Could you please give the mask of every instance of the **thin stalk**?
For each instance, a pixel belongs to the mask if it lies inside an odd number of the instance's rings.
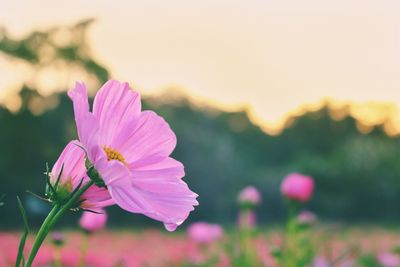
[[[58,247],[55,248],[54,257],[54,267],[62,267],[61,254],[61,249]]]
[[[37,253],[45,238],[52,228],[56,222],[67,210],[71,209],[76,202],[79,198],[90,186],[94,184],[93,180],[91,180],[87,183],[74,193],[74,194],[64,205],[55,204],[53,208],[48,215],[44,221],[35,239],[32,249],[28,258],[26,262],[25,267],[31,267],[33,261],[37,254]]]
[[[47,234],[50,231],[51,223],[53,219],[59,210],[61,205],[55,204],[52,209],[44,221],[40,228],[38,232],[34,243],[32,247],[31,252],[27,261],[25,265],[30,267],[33,261],[33,260],[37,253]]]
[[[297,266],[297,233],[298,228],[297,221],[297,203],[293,202],[294,201],[289,201],[288,206],[288,221],[286,226],[285,241],[285,249],[284,262],[285,262],[284,266],[287,267],[293,267]]]

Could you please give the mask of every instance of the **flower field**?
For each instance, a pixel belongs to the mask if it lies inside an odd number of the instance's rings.
[[[93,234],[86,239],[86,235],[75,231],[63,232],[64,244],[59,247],[49,240],[40,250],[33,266],[64,266],[69,267],[78,266],[99,267],[126,266],[133,267],[146,266],[151,267],[180,266],[236,266],[231,260],[234,252],[231,247],[236,245],[237,237],[233,231],[226,233],[220,240],[207,244],[198,243],[183,232],[172,234],[155,230],[149,230],[141,232],[127,231],[112,231],[107,230]],[[316,253],[312,267],[323,267],[336,266],[340,267],[373,266],[393,267],[400,265],[400,257],[392,252],[400,242],[400,231],[394,230],[390,231],[377,228],[352,228],[339,230],[326,227],[317,230],[314,238]],[[275,250],[282,242],[282,233],[277,230],[259,231],[253,240],[260,266],[276,267],[277,263],[273,254]],[[13,266],[19,240],[19,233],[8,233],[2,232],[0,236],[0,267]],[[372,265],[380,261],[380,265]]]

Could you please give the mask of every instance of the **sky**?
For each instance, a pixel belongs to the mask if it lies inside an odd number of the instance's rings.
[[[334,1],[314,0],[283,0],[279,1],[259,0],[204,0],[200,1],[168,0],[127,1],[85,0],[55,1],[49,0],[31,1],[23,0],[6,1],[0,0],[0,23],[16,36],[21,36],[34,28],[45,29],[55,25],[72,24],[83,18],[93,17],[97,19],[88,36],[97,58],[110,68],[113,78],[131,82],[135,88],[146,94],[158,94],[163,88],[174,87],[183,88],[191,97],[229,109],[244,107],[250,112],[254,120],[263,125],[277,125],[291,111],[306,103],[315,103],[325,98],[362,103],[373,101],[391,102],[400,107],[400,1],[338,0]],[[7,90],[15,85],[23,71],[0,58],[0,97],[7,95]]]

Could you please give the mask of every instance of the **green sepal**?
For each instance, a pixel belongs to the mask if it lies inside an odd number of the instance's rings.
[[[92,180],[94,181],[95,185],[99,187],[103,187],[106,188],[106,186],[103,179],[91,163],[87,160],[86,159],[87,173],[88,177]]]

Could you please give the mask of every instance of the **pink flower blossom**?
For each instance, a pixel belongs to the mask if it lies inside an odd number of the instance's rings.
[[[284,196],[289,199],[297,201],[304,202],[308,201],[312,196],[314,187],[314,182],[311,177],[296,173],[292,173],[285,177],[281,185],[281,191]]]
[[[239,194],[239,198],[238,196],[239,203],[244,204],[249,204],[256,205],[260,204],[261,200],[261,196],[258,190],[253,186],[246,186]]]
[[[68,248],[63,250],[62,249],[61,258],[61,262],[63,267],[75,267],[79,266],[80,256],[81,256],[79,250],[75,248]]]
[[[223,235],[223,230],[221,226],[217,224],[212,224],[204,222],[198,222],[190,225],[187,231],[188,233],[189,238],[199,243],[209,244],[214,242],[221,238]]]
[[[81,144],[76,140],[69,142],[54,165],[50,174],[50,183],[54,186],[61,172],[57,193],[62,197],[68,197],[71,192],[78,186],[83,178],[83,184],[88,182],[90,178],[86,175],[85,156],[85,152],[80,148]],[[81,207],[89,209],[94,209],[114,204],[114,202],[106,189],[92,185],[80,198],[85,201],[81,205]]]
[[[399,256],[392,253],[386,252],[382,252],[377,255],[377,259],[380,264],[384,267],[396,267],[400,266],[400,258]]]
[[[107,222],[107,215],[105,211],[103,210],[98,210],[99,213],[87,212],[83,212],[79,222],[80,227],[88,232],[93,232],[98,231],[104,228]]]
[[[88,158],[102,178],[113,200],[122,208],[130,212],[143,214],[151,218],[163,222],[167,229],[172,231],[183,222],[198,203],[196,200],[197,194],[191,191],[182,179],[184,175],[184,166],[178,161],[169,156],[176,146],[176,137],[165,120],[152,111],[141,111],[140,94],[130,89],[128,83],[121,83],[112,80],[105,83],[95,96],[92,113],[90,112],[86,87],[83,83],[77,83],[75,88],[68,93],[73,102],[75,117],[79,139],[87,154]]]
[[[48,266],[53,260],[54,259],[53,252],[50,248],[46,247],[41,247],[32,265],[32,266],[39,267]]]
[[[331,267],[331,265],[326,258],[322,257],[316,257],[313,262],[312,266],[315,267]]]

